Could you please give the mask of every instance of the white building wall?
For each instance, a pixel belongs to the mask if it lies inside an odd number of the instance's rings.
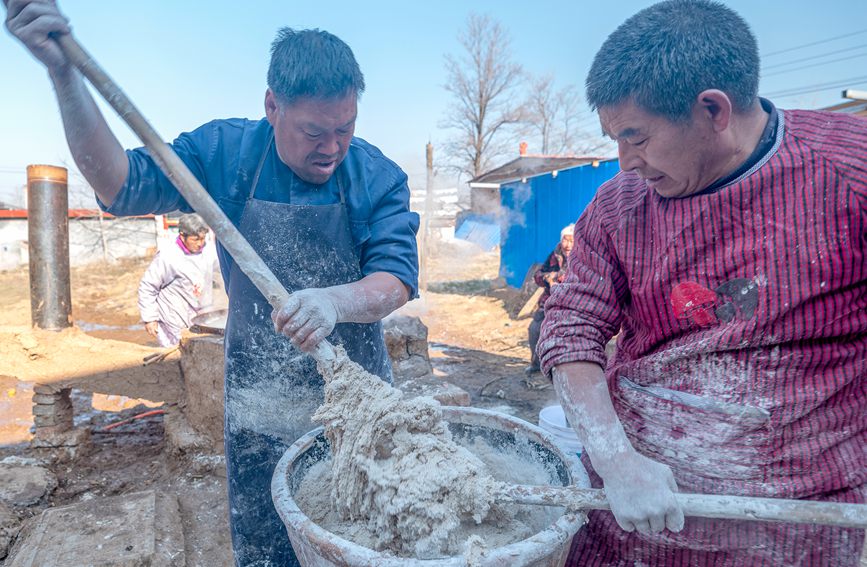
[[[153,218],[105,218],[101,225],[98,218],[76,219],[69,220],[69,237],[70,265],[77,266],[105,260],[111,261],[122,258],[147,256],[152,255],[156,248],[158,222]],[[29,263],[28,246],[28,226],[27,219],[0,219],[0,270],[15,269]],[[105,239],[105,248],[103,244],[103,231]]]
[[[27,233],[27,223],[26,219],[4,219],[0,221],[0,270],[5,270],[14,269],[28,262],[27,245],[28,236]]]

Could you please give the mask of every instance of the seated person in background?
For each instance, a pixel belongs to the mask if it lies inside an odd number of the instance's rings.
[[[528,329],[529,339],[529,345],[531,352],[531,363],[526,370],[527,375],[540,371],[539,359],[536,353],[536,346],[538,342],[542,323],[544,319],[544,305],[550,295],[551,287],[564,281],[568,265],[568,258],[573,246],[573,240],[574,224],[570,224],[561,230],[560,241],[554,250],[548,257],[544,264],[534,273],[534,282],[544,290],[538,301],[538,308],[535,313]]]
[[[198,214],[184,214],[178,221],[179,234],[174,243],[157,253],[141,280],[138,293],[141,316],[148,334],[156,339],[163,348],[179,344],[181,331],[189,327],[196,314],[212,304],[212,295],[214,271],[217,264],[217,257],[213,250],[214,245],[206,242],[209,228]]]

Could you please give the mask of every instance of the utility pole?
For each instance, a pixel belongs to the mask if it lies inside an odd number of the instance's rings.
[[[433,160],[433,146],[429,141],[426,146],[426,191],[424,205],[421,236],[420,273],[420,290],[426,293],[428,286],[428,271],[430,250],[431,232],[431,217],[434,211]]]

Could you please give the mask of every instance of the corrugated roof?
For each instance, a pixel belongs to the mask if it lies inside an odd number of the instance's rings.
[[[490,250],[500,245],[501,241],[500,227],[494,218],[484,215],[469,214],[465,216],[460,220],[458,225],[455,230],[455,237],[464,240],[474,243],[486,251]]]
[[[867,101],[859,100],[851,100],[824,108],[824,110],[846,113],[867,117]]]
[[[502,184],[507,182],[531,177],[547,173],[568,169],[579,166],[589,164],[595,161],[606,161],[613,158],[606,158],[587,156],[539,156],[529,155],[519,157],[503,165],[484,173],[470,181],[470,185],[481,183]]]

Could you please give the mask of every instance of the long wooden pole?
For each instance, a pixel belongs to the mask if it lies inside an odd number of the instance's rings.
[[[676,497],[685,515],[712,518],[746,520],[758,520],[795,523],[832,525],[844,527],[867,529],[867,505],[843,503],[720,495],[710,495],[677,493]],[[513,485],[506,487],[499,495],[500,500],[524,504],[551,506],[561,506],[577,510],[584,509],[609,510],[610,506],[603,490],[569,487]]]
[[[171,147],[167,145],[138,109],[110,77],[69,33],[54,36],[66,56],[91,83],[126,124],[133,130],[150,152],[153,159],[189,204],[207,223],[237,264],[274,309],[280,309],[289,298],[289,294],[270,269],[258,255]],[[323,340],[312,354],[318,361],[332,360],[336,357],[333,347],[327,340]]]

